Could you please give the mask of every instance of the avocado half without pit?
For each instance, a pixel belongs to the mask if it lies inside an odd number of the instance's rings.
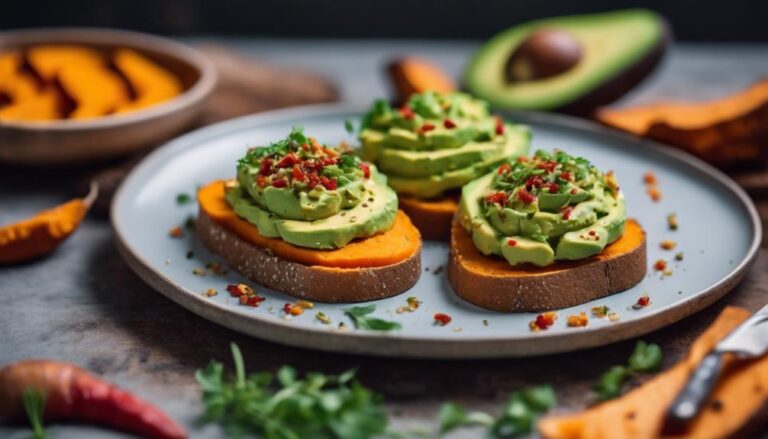
[[[473,94],[490,102],[494,107],[502,109],[521,109],[586,114],[598,107],[614,101],[629,91],[651,73],[661,59],[670,39],[668,28],[662,17],[648,10],[634,9],[597,14],[549,18],[519,25],[506,30],[495,36],[480,48],[469,63],[464,76],[465,87]]]

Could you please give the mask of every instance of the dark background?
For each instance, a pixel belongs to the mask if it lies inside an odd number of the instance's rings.
[[[0,29],[42,26],[98,26],[124,28],[173,35],[206,34],[294,37],[452,38],[481,40],[511,25],[532,19],[551,16],[594,12],[633,7],[648,7],[666,16],[673,25],[677,39],[683,41],[768,42],[768,0],[695,1],[691,0],[656,0],[640,1],[618,0],[366,0],[122,0],[115,1],[101,0],[68,1],[64,0],[1,0]]]

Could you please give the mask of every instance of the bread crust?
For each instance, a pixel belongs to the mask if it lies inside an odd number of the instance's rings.
[[[451,227],[452,220],[459,206],[459,203],[455,196],[447,195],[439,199],[429,200],[424,200],[409,196],[399,195],[399,207],[408,215],[412,222],[419,230],[424,240],[450,241]]]
[[[340,268],[315,265],[305,265],[276,256],[242,239],[219,224],[201,210],[196,223],[198,235],[207,248],[217,254],[239,273],[264,286],[303,299],[320,302],[341,303],[361,302],[380,299],[397,295],[411,288],[417,281],[421,273],[420,248],[408,258],[398,263],[379,267],[357,268]]]
[[[623,237],[610,245],[599,255],[580,261],[559,262],[549,267],[537,267],[530,265],[511,268],[503,258],[481,254],[474,245],[471,238],[454,218],[451,231],[451,251],[447,272],[449,282],[456,294],[463,299],[480,307],[501,312],[536,312],[570,307],[604,297],[629,288],[640,282],[647,272],[645,231],[635,222],[629,219]]]

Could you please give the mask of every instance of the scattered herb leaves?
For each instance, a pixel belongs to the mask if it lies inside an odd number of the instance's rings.
[[[347,133],[352,134],[354,133],[354,126],[352,121],[348,119],[344,121],[345,131],[346,129]]]
[[[23,404],[30,424],[33,430],[32,439],[43,439],[47,438],[47,433],[44,428],[42,422],[46,397],[45,392],[31,388],[27,388],[23,393]]]
[[[658,371],[661,367],[663,359],[663,354],[660,347],[656,344],[638,341],[633,352],[630,356],[626,366],[613,366],[609,370],[602,374],[599,380],[593,388],[596,393],[599,400],[604,401],[615,398],[621,395],[624,384],[636,373],[652,373]]]
[[[255,434],[266,439],[331,438],[342,438],[361,439],[383,434],[386,430],[388,420],[379,395],[364,387],[355,380],[355,371],[351,370],[337,376],[318,373],[309,373],[301,380],[293,368],[284,366],[277,372],[276,379],[269,371],[246,375],[242,354],[234,342],[231,346],[235,367],[235,376],[225,377],[222,363],[212,361],[205,369],[196,371],[196,378],[203,391],[204,414],[199,418],[202,423],[219,423],[228,436],[239,437]]]
[[[184,205],[189,203],[192,199],[190,195],[185,193],[178,193],[176,197],[176,203],[179,205]]]
[[[374,317],[370,317],[369,314],[373,313],[376,309],[376,305],[374,304],[363,306],[357,306],[344,309],[344,313],[351,319],[356,328],[377,331],[385,331],[401,329],[401,324],[397,322],[384,320]]]
[[[461,407],[453,403],[445,403],[440,408],[438,415],[439,433],[444,434],[461,427],[478,426],[483,426],[490,427],[494,422],[493,417],[485,412],[472,412],[468,413]]]

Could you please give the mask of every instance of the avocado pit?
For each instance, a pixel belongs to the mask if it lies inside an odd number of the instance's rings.
[[[520,82],[543,79],[559,75],[568,71],[578,64],[583,55],[583,48],[579,41],[567,32],[555,29],[541,29],[533,32],[527,37],[514,49],[509,57],[505,66],[505,78],[508,83]]]

